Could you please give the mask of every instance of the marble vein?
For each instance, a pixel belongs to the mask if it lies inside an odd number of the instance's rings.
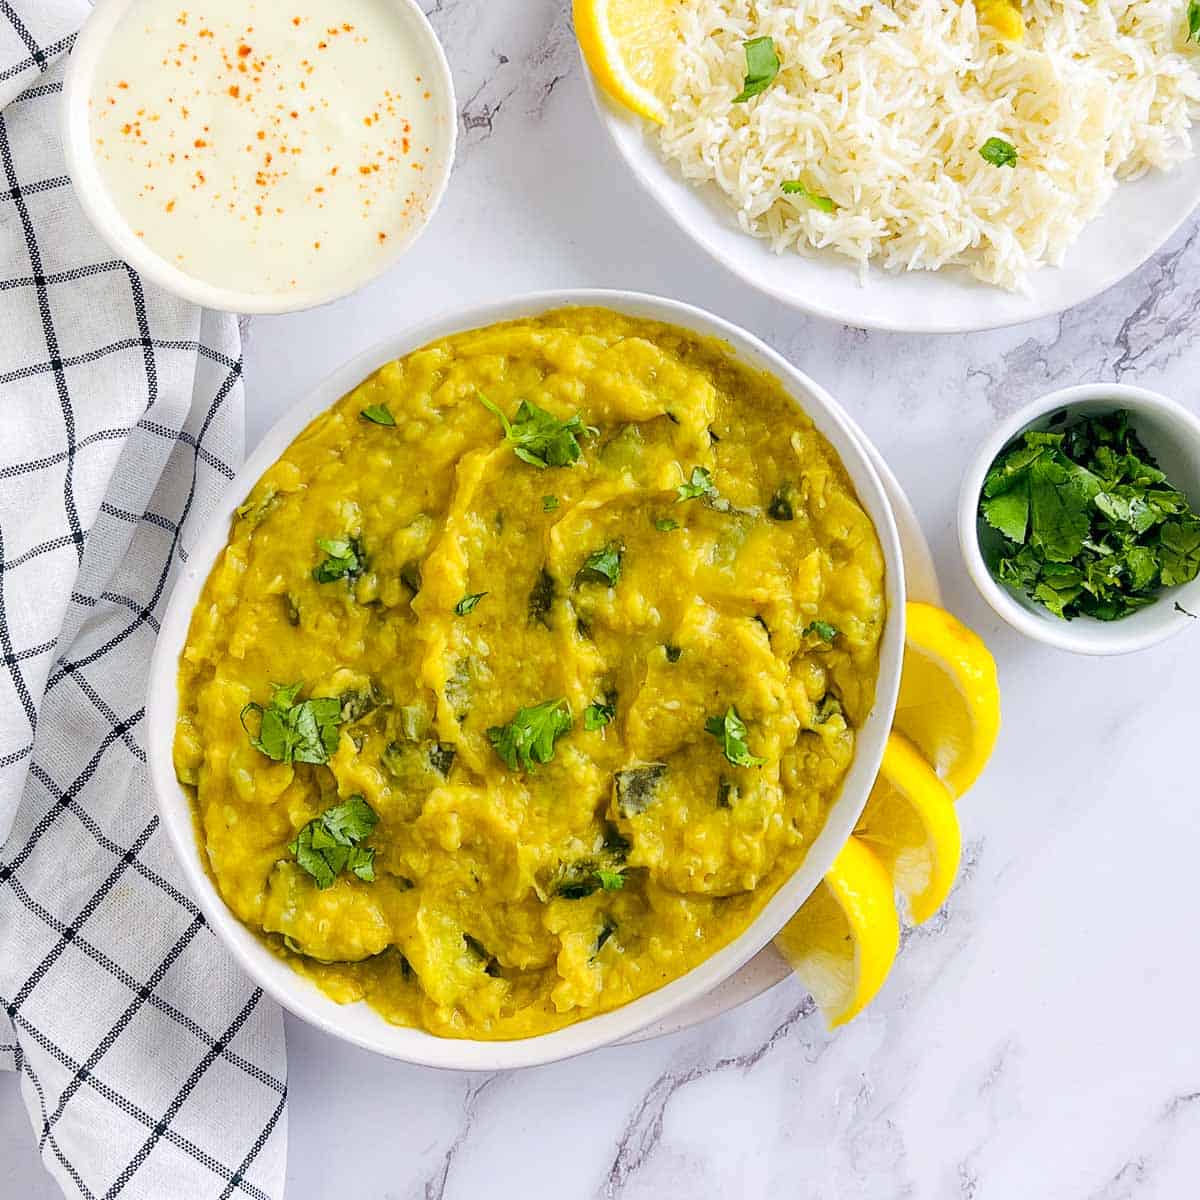
[[[1155,1182],[1164,1157],[1175,1149],[1175,1143],[1179,1137],[1178,1126],[1200,1110],[1200,1091],[1190,1091],[1176,1095],[1163,1105],[1150,1123],[1148,1131],[1103,1186],[1088,1195],[1088,1200],[1132,1200],[1146,1194],[1145,1184]],[[1195,1132],[1191,1135],[1193,1140],[1198,1136]]]
[[[811,997],[805,996],[763,1042],[749,1052],[721,1058],[709,1063],[695,1065],[683,1071],[668,1070],[657,1078],[642,1098],[618,1140],[616,1151],[606,1177],[597,1193],[604,1200],[611,1200],[619,1194],[633,1176],[642,1169],[661,1141],[665,1113],[673,1098],[684,1088],[698,1080],[728,1071],[750,1072],[788,1037],[796,1026],[812,1017],[818,1011]]]
[[[439,1169],[424,1183],[423,1200],[444,1200],[451,1171],[457,1156],[471,1136],[480,1097],[500,1076],[490,1073],[469,1084],[464,1096],[461,1122],[453,1139],[445,1151]]]

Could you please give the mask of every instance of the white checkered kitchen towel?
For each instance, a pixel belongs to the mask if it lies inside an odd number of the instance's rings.
[[[146,669],[173,572],[242,454],[242,386],[239,334],[234,319],[201,311],[158,293],[109,252],[88,226],[66,180],[57,126],[65,53],[88,8],[85,0],[0,0],[0,1009],[0,1066],[15,1071],[43,1161],[69,1196],[195,1200],[202,1197],[276,1197],[282,1195],[286,1139],[284,1045],[279,1011],[231,963],[182,887],[148,790],[143,737]]]

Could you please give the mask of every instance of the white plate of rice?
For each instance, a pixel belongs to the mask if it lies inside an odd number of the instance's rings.
[[[1189,0],[1026,0],[1020,6],[1027,32],[1019,46],[1002,44],[980,23],[972,0],[682,0],[679,6],[683,44],[667,123],[657,128],[610,102],[591,85],[599,115],[636,178],[690,236],[741,278],[792,306],[854,326],[907,332],[960,332],[1004,326],[1056,313],[1090,298],[1137,268],[1165,242],[1200,201],[1200,157],[1193,154],[1191,125],[1200,112],[1200,46],[1187,41]],[[782,66],[772,85],[747,104],[732,103],[746,75],[745,40],[770,35]],[[1017,148],[1016,166],[992,166],[978,151],[993,136]],[[797,180],[834,207],[783,193],[781,183]]]

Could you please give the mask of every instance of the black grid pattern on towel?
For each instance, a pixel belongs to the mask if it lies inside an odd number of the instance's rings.
[[[27,105],[58,105],[62,79],[38,78],[0,114],[0,225],[18,228],[28,260],[0,282],[0,294],[16,292],[36,306],[43,343],[24,348],[31,360],[0,374],[0,390],[19,381],[44,381],[58,421],[57,448],[24,461],[0,461],[0,481],[22,478],[52,507],[60,533],[10,554],[0,507],[0,672],[8,677],[28,725],[28,741],[0,756],[0,769],[28,759],[28,780],[11,838],[0,847],[0,960],[8,953],[5,928],[20,925],[41,953],[0,974],[0,1001],[11,1028],[0,1027],[0,1063],[22,1074],[36,1099],[39,1147],[60,1181],[84,1197],[144,1194],[131,1184],[164,1147],[174,1151],[172,1175],[189,1194],[271,1198],[252,1180],[254,1164],[285,1113],[286,1089],[280,1046],[266,1066],[245,1034],[267,1001],[226,966],[198,908],[172,881],[174,865],[146,796],[140,696],[108,685],[108,674],[121,681],[147,662],[175,563],[186,559],[182,538],[199,493],[234,475],[234,465],[205,443],[232,392],[240,388],[241,360],[196,338],[155,337],[140,277],[121,261],[97,261],[64,270],[46,271],[40,205],[70,185],[60,172],[23,180],[9,129]],[[6,605],[22,573],[36,574],[45,559],[69,548],[82,572],[92,542],[123,528],[114,548],[136,547],[142,578],[124,578],[118,567],[103,590],[73,590],[65,624],[79,636],[21,645]],[[90,529],[81,516],[76,477],[93,448],[138,440],[165,443],[158,454],[177,482],[154,490],[153,505],[135,512],[106,497]],[[79,435],[73,387],[102,359],[131,354],[140,358],[145,401],[142,418]],[[74,354],[63,355],[58,304],[63,292],[99,275],[127,293],[136,329]],[[234,1162],[196,1136],[195,1100],[209,1075],[220,1067],[227,1087],[259,1089],[262,1121],[242,1134]],[[82,1099],[108,1106],[128,1136],[103,1173],[80,1161],[65,1130]],[[165,1023],[166,1044],[182,1064],[163,1089],[123,1087],[122,1055],[150,1020]],[[214,387],[176,421],[160,414],[159,365],[169,355],[185,355],[207,365]],[[151,964],[113,938],[115,902],[133,886],[166,932],[166,950]],[[27,58],[0,67],[0,81],[46,71],[72,39],[41,46],[9,0],[0,0],[0,28],[7,21],[27,50]],[[53,991],[80,987],[85,980],[94,990],[79,998],[94,1011],[89,1045],[65,1045],[56,1004],[37,1003]],[[26,879],[34,864],[61,850],[86,861],[85,882],[73,878],[60,905]],[[202,952],[230,976],[224,1008],[203,993],[205,980],[179,978],[191,954]],[[78,747],[43,746],[38,724],[66,711],[79,715]],[[134,782],[127,804],[106,806],[96,796],[115,781]],[[29,663],[53,656],[41,690],[30,683]]]

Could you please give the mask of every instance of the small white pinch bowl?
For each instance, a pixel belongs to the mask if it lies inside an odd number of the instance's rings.
[[[355,292],[390,270],[419,237],[439,207],[453,168],[457,135],[457,110],[453,81],[445,53],[417,0],[388,0],[416,49],[435,115],[433,137],[423,200],[405,226],[394,235],[388,255],[366,262],[347,261],[335,284],[321,288],[249,291],[216,285],[187,273],[154,250],[136,234],[114,200],[93,153],[89,103],[94,82],[110,40],[134,0],[95,0],[94,7],[74,42],[64,83],[62,130],[67,171],[84,212],[95,229],[112,250],[150,283],[201,307],[238,314],[280,314],[321,306]]]
[[[1058,649],[1086,655],[1119,655],[1145,649],[1199,622],[1189,614],[1200,614],[1200,578],[1178,587],[1164,589],[1156,602],[1118,621],[1107,622],[1084,616],[1066,621],[991,577],[980,543],[990,533],[978,518],[978,505],[987,471],[1005,448],[1028,430],[1043,430],[1065,424],[1072,419],[1125,409],[1130,413],[1130,424],[1173,486],[1186,495],[1193,509],[1200,512],[1200,418],[1178,403],[1150,390],[1124,384],[1088,383],[1051,392],[1018,410],[985,441],[966,471],[959,496],[958,535],[968,574],[992,609],[1017,631]],[[1063,412],[1067,420],[1053,420]]]
[[[344,365],[295,405],[266,435],[227,490],[179,574],[164,615],[150,671],[147,722],[149,770],[159,811],[188,887],[217,936],[251,978],[291,1012],[328,1033],[369,1050],[417,1064],[469,1070],[493,1070],[543,1064],[619,1042],[702,997],[740,969],[777,934],[822,879],[853,830],[875,780],[894,715],[905,636],[905,588],[903,552],[890,501],[870,457],[840,405],[828,392],[751,334],[705,311],[676,301],[624,291],[566,290],[536,294],[465,309],[400,332]],[[748,928],[687,973],[621,1007],[539,1036],[507,1041],[440,1038],[420,1029],[390,1024],[363,1002],[339,1005],[281,959],[233,915],[218,892],[202,858],[191,801],[173,772],[172,751],[178,708],[177,671],[195,605],[209,573],[226,545],[233,512],[260,476],[314,418],[383,364],[449,334],[571,306],[600,306],[634,317],[663,321],[724,342],[742,364],[774,375],[837,453],[877,533],[884,557],[887,618],[880,645],[879,676],[873,708],[858,732],[854,760],[821,830],[798,869],[783,883]]]

